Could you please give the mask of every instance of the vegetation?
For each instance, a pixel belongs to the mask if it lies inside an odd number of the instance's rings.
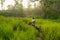
[[[58,4],[59,6],[59,0],[43,0],[44,2],[44,7],[43,5],[44,11],[44,18],[52,19],[56,19],[60,18],[59,14],[60,16],[60,10],[59,12],[60,9],[59,7]],[[59,8],[59,9],[59,11],[58,9]]]
[[[31,26],[32,25],[26,25],[28,24],[24,23],[22,18],[12,18],[14,17],[8,18],[4,17],[0,17],[0,40],[36,40],[37,34],[37,33],[36,29]]]
[[[24,0],[24,4],[25,3],[27,4],[25,6],[29,5],[28,6],[27,8],[24,8],[23,4],[23,0],[14,0],[15,4],[14,6],[12,5],[13,3],[11,5],[7,5],[6,3],[8,9],[6,9],[8,10],[4,9],[4,2],[8,0],[0,0],[0,40],[41,40],[41,39],[44,40],[60,40],[60,0],[29,0],[29,2],[26,1],[28,0]],[[31,22],[32,18],[33,17],[34,17],[36,21],[35,27],[33,27]],[[37,30],[39,27],[40,30],[39,31]],[[36,3],[37,1],[38,5]],[[39,37],[40,39],[38,39]]]
[[[6,17],[0,16],[0,40],[37,40],[38,35],[38,31],[30,24],[29,23],[31,22],[31,18],[27,18],[26,17],[24,18],[23,18],[19,17],[21,18],[11,17]],[[55,39],[56,40],[60,40],[59,37],[60,39],[60,24],[59,26],[60,22],[57,21],[59,20],[55,21],[57,20],[44,19],[36,19],[36,26],[42,29],[42,33],[43,37],[44,40],[51,40]]]

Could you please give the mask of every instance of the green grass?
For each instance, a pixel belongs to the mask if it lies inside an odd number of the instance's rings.
[[[31,23],[32,18],[28,18],[27,17],[25,18],[10,17],[6,17],[0,16],[0,40],[37,40],[38,31],[30,24],[30,25],[27,24]],[[51,40],[56,39],[54,40],[59,40],[60,36],[60,24],[59,20],[55,20],[45,19],[36,19],[36,26],[42,29],[43,39],[46,40]]]

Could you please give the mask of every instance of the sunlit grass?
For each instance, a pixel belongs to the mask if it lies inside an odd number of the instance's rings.
[[[21,18],[11,17],[0,17],[0,40],[37,40],[38,31],[30,24],[28,23],[31,23],[32,18],[28,18],[30,17],[26,18],[28,17],[24,18],[19,17]],[[42,32],[44,40],[50,40],[48,39],[52,40],[53,38],[54,36],[55,38],[53,39],[57,40],[58,40],[60,36],[59,37],[60,33],[60,22],[54,21],[56,20],[44,19],[36,19],[36,26],[42,29],[43,32]],[[58,19],[58,21],[59,21],[59,20]],[[16,28],[15,29],[15,27],[16,27]]]

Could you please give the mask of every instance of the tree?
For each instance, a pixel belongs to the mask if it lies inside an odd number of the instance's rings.
[[[44,13],[44,18],[55,18],[53,19],[59,18],[59,14],[57,10],[57,6],[58,0],[43,0],[44,4],[44,9],[45,15]]]
[[[18,3],[23,1],[21,0],[13,0],[15,1],[15,5],[13,10],[15,10],[15,12],[16,16],[21,15],[19,16],[23,16],[22,13],[23,15],[23,11],[22,4]]]
[[[3,2],[4,4],[5,0],[0,0],[1,2],[1,6],[3,11]]]

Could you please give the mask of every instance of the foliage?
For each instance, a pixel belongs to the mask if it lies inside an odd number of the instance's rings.
[[[10,18],[2,17],[1,15],[0,20],[0,40],[36,40],[37,34],[36,28],[35,30],[32,26],[30,26],[28,25],[23,22],[21,18],[16,18],[10,17],[12,18],[8,17]],[[16,28],[15,29],[15,27],[16,27]]]
[[[28,23],[30,23],[32,19],[28,17],[21,18],[13,17],[6,17],[0,16],[0,40],[37,40],[38,31],[32,26],[30,26],[32,25]],[[51,40],[56,39],[54,40],[59,40],[60,36],[60,29],[59,25],[60,27],[60,23],[59,19],[57,20],[43,19],[40,19],[36,18],[36,26],[40,28],[41,30],[42,28],[43,39],[46,40]]]
[[[44,9],[45,15],[44,13],[44,18],[48,18],[55,19],[59,18],[59,10],[57,10],[58,6],[57,7],[58,4],[56,3],[60,3],[58,1],[60,0],[43,0],[44,2]]]

